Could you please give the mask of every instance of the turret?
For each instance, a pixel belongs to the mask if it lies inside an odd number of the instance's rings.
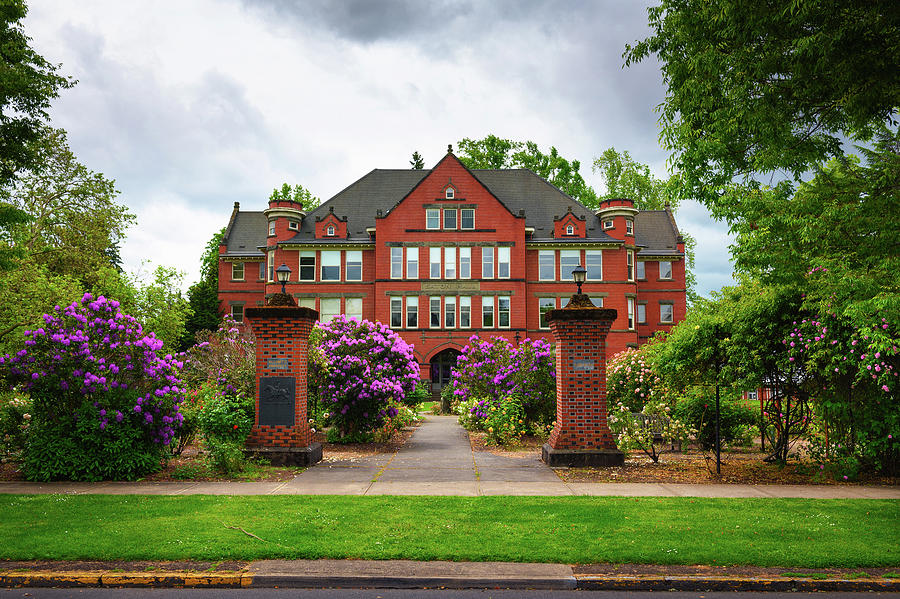
[[[626,198],[609,198],[601,201],[599,209],[595,213],[599,220],[603,231],[615,238],[627,241],[634,242],[634,219],[640,210],[634,208],[633,200]]]

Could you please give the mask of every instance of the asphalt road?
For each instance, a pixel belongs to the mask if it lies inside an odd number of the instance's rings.
[[[21,588],[17,589],[0,589],[0,599],[24,598],[39,599],[97,598],[102,599],[208,599],[216,598],[233,599],[434,599],[511,599],[515,598],[536,599],[661,599],[734,599],[736,592],[699,593],[669,592],[555,591],[537,590],[531,591],[509,590],[453,590],[431,589],[418,590],[364,589],[272,589],[268,588],[252,589],[159,589],[145,588],[123,589],[98,588],[70,589]],[[877,598],[900,599],[900,593],[821,593],[741,593],[741,599],[869,599]]]

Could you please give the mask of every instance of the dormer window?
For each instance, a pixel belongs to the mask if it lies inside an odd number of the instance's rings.
[[[455,189],[452,187],[447,187],[445,191],[445,199],[451,200],[455,198]]]
[[[632,219],[626,219],[625,223],[626,225],[626,234],[629,235],[633,235],[633,226],[634,224]]]
[[[335,228],[333,225],[329,225],[326,229],[326,235],[329,236],[334,236],[335,234]]]
[[[614,228],[614,220],[612,219],[607,219],[603,221],[603,229],[605,230]]]
[[[566,235],[574,235],[574,229],[573,225],[569,224],[566,228]]]
[[[288,223],[288,229],[296,231],[299,227],[299,222],[294,220],[289,220]]]
[[[268,235],[273,237],[276,233],[276,226],[274,221],[270,221],[268,227]]]

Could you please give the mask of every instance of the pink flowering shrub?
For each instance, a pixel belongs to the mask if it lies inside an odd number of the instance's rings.
[[[336,431],[329,436],[330,440],[351,442],[370,438],[373,432],[384,424],[385,420],[395,418],[398,414],[397,403],[402,403],[406,395],[413,392],[419,379],[419,367],[413,353],[413,347],[385,325],[364,320],[349,319],[340,314],[327,324],[320,324],[321,335],[319,345],[310,347],[311,361],[310,378],[324,407],[326,423]]]
[[[656,348],[653,344],[646,344],[637,349],[629,348],[615,355],[608,361],[607,370],[607,401],[611,412],[613,407],[620,403],[627,407],[629,411],[636,413],[641,412],[645,404],[652,400],[658,401],[666,399],[667,391],[660,376],[656,371],[654,360],[654,352]]]
[[[496,441],[502,444],[508,439],[529,433],[547,435],[554,421],[556,405],[554,360],[550,344],[545,341],[525,339],[516,347],[504,338],[481,339],[476,334],[463,349],[452,372],[451,386],[457,413],[460,414],[460,423],[471,430],[481,430],[498,435]],[[498,414],[508,414],[510,422],[501,427],[494,427],[490,421]],[[500,437],[500,428],[507,432]],[[517,434],[513,435],[508,432],[514,429]]]
[[[171,355],[161,355],[162,342],[151,333],[146,333],[134,318],[121,312],[118,302],[85,294],[81,301],[65,307],[56,306],[52,313],[44,315],[44,326],[26,333],[25,348],[13,355],[0,358],[6,380],[29,394],[33,402],[32,422],[24,454],[24,473],[31,480],[77,480],[134,479],[159,468],[163,450],[174,438],[182,420],[179,407],[184,391],[175,370],[183,365]]]

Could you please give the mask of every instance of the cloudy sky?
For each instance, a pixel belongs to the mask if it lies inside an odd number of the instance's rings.
[[[122,201],[139,217],[122,250],[126,268],[136,271],[144,260],[175,267],[186,273],[186,285],[197,279],[202,248],[216,230],[224,226],[236,200],[247,210],[262,210],[273,187],[298,182],[325,200],[374,168],[407,168],[412,151],[419,151],[430,168],[444,155],[448,143],[492,134],[516,140],[532,140],[545,150],[554,145],[564,157],[582,161],[582,174],[599,192],[603,186],[589,164],[609,146],[628,151],[663,177],[667,155],[659,146],[655,108],[665,96],[657,64],[650,62],[624,69],[621,57],[625,44],[647,36],[646,1],[431,0],[203,0],[175,1],[31,0],[25,27],[38,51],[80,82],[53,103],[53,125],[67,129],[71,146],[83,164],[116,180]],[[678,225],[697,239],[698,290],[704,294],[731,282],[726,226],[710,220],[704,207],[688,202],[677,212]]]

